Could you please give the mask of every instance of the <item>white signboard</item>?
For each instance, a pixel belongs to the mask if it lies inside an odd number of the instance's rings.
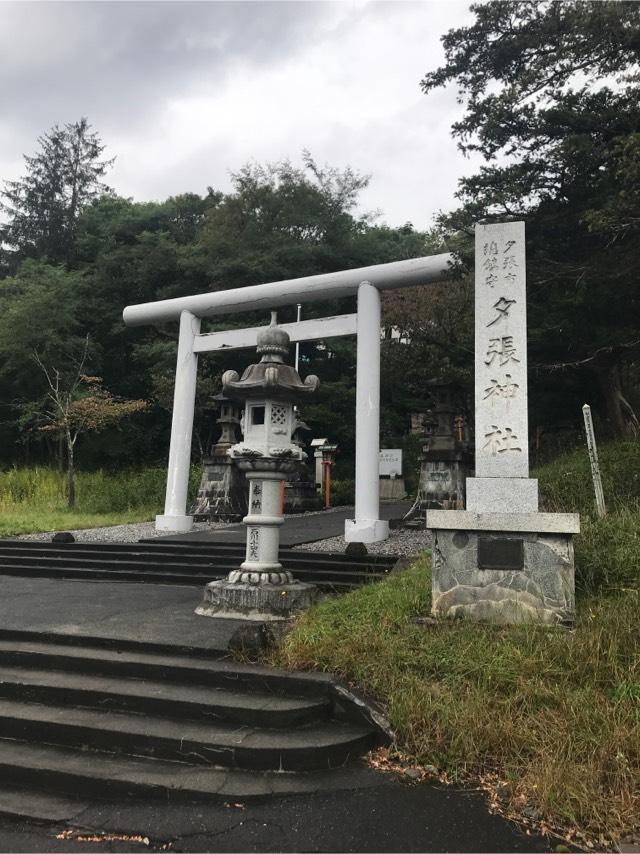
[[[402,449],[381,449],[379,453],[379,475],[391,477],[402,476]]]

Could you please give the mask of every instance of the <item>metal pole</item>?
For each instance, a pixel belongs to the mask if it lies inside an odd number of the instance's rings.
[[[193,351],[195,336],[200,333],[201,320],[185,309],[180,316],[180,320],[173,410],[165,505],[165,513],[156,517],[156,530],[183,532],[191,530],[194,517],[188,516],[186,510],[196,389],[198,356]]]
[[[379,290],[368,282],[362,282],[358,289],[358,317],[356,393],[356,450],[355,519],[345,521],[345,539],[349,542],[376,542],[388,538],[388,523],[379,519],[379,433],[380,411],[380,342],[381,304]]]
[[[298,340],[295,346],[295,369],[297,373],[299,369],[299,350],[300,344]],[[297,305],[297,322],[299,323],[301,320],[301,312],[302,306],[299,302]]]
[[[584,419],[588,451],[591,465],[591,469],[598,515],[602,517],[606,515],[606,509],[600,471],[594,430],[590,406],[586,403],[582,408]]]

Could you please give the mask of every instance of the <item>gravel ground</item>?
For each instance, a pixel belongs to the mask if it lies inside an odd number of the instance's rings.
[[[134,543],[141,539],[154,538],[165,534],[156,532],[154,521],[126,524],[122,525],[85,529],[71,530],[77,542],[101,542]],[[19,539],[46,542],[50,541],[55,531],[27,534],[7,539]],[[229,524],[238,524],[221,522],[213,523],[202,522],[194,524],[192,530],[197,531],[225,527]],[[309,516],[323,513],[340,511],[343,507],[336,507],[329,510],[313,511],[309,513],[287,514],[288,517]]]
[[[74,530],[70,531],[78,542],[101,542],[134,543],[141,539],[152,538],[161,535],[156,532],[154,521],[105,527]],[[47,542],[51,540],[54,532],[38,533],[21,535],[16,539]],[[209,528],[225,527],[227,523],[195,523],[192,530],[205,530]]]
[[[77,542],[99,542],[134,543],[142,539],[154,538],[160,535],[156,532],[154,521],[147,522],[78,530],[71,531]],[[403,529],[395,529],[390,531],[389,539],[379,543],[367,544],[369,554],[410,556],[430,547],[430,534],[425,530]],[[344,537],[339,536],[297,546],[296,549],[319,552],[344,552],[346,546]],[[21,535],[16,539],[45,542],[50,542],[54,532],[47,532]],[[229,523],[204,523],[194,523],[193,530],[196,531],[226,527]],[[292,516],[310,516],[316,513],[288,514]],[[343,508],[332,508],[328,511],[316,511],[322,513],[337,511]]]
[[[410,556],[431,547],[431,541],[429,532],[425,530],[401,529],[392,529],[387,540],[377,543],[367,544],[368,554]],[[340,536],[311,543],[303,544],[295,547],[296,550],[327,552],[344,552],[346,546],[344,537]]]

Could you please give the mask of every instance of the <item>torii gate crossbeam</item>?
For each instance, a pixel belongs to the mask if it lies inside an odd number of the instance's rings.
[[[198,352],[225,348],[218,332],[218,346],[208,346],[200,332],[201,318],[263,309],[267,311],[280,306],[357,296],[356,493],[355,518],[344,523],[346,541],[374,542],[388,537],[388,523],[379,519],[379,477],[378,473],[380,398],[380,290],[419,286],[439,282],[446,278],[454,261],[449,253],[272,283],[128,306],[122,314],[127,326],[158,324],[179,320],[180,325],[165,508],[165,513],[156,519],[157,530],[186,532],[192,528],[192,517],[187,515],[186,507],[196,386]],[[299,329],[297,340],[316,337]],[[350,334],[353,330],[345,328],[337,334]]]

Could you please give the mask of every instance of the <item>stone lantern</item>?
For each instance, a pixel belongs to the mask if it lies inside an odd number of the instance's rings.
[[[221,427],[221,433],[216,443],[211,450],[211,456],[220,456],[226,453],[230,447],[236,443],[237,439],[237,431],[240,426],[240,413],[236,401],[229,398],[223,393],[219,393],[213,397],[216,408],[220,413],[215,422]]]
[[[432,394],[435,400],[435,406],[426,416],[424,424],[424,440],[422,449],[419,491],[419,508],[421,512],[431,509],[463,509],[465,500],[465,484],[466,478],[473,467],[473,459],[462,431],[453,389],[449,385],[435,384],[432,388]]]
[[[219,413],[216,423],[221,426],[221,433],[217,442],[211,447],[209,455],[204,458],[200,486],[191,513],[195,521],[240,521],[247,511],[246,482],[244,475],[236,466],[228,455],[228,450],[237,442],[237,434],[240,424],[240,416],[238,403],[222,394],[218,394],[213,397],[214,407]]]
[[[294,368],[284,363],[290,340],[288,334],[276,325],[276,317],[273,311],[271,325],[257,335],[257,353],[262,357],[259,362],[248,367],[240,378],[236,371],[227,371],[222,376],[224,394],[229,398],[244,401],[243,441],[232,446],[227,453],[249,481],[249,511],[244,520],[247,527],[246,558],[239,568],[231,572],[226,580],[214,581],[205,586],[205,601],[197,610],[198,615],[256,619],[285,619],[294,611],[309,606],[315,597],[315,586],[295,581],[291,572],[283,569],[278,559],[280,528],[284,520],[281,511],[281,485],[307,455],[292,439],[296,423],[294,404],[301,402],[316,390],[319,384],[318,377],[311,375],[303,382]]]

